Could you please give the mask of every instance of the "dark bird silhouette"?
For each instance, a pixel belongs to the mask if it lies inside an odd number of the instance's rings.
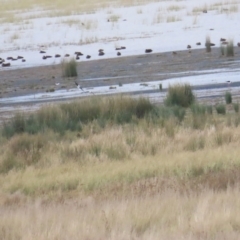
[[[151,53],[152,51],[152,49],[147,49],[146,48],[145,53]]]
[[[228,84],[226,85],[230,86],[231,85],[231,81],[229,80],[225,82]]]
[[[11,63],[2,63],[2,67],[10,67],[11,65]]]

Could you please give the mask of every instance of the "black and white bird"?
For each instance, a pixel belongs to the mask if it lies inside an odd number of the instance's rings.
[[[80,90],[84,91],[82,87],[76,82],[75,83],[78,89],[82,89]]]

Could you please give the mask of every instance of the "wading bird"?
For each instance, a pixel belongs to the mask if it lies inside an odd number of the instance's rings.
[[[82,87],[76,82],[75,83],[78,89],[82,89],[80,90],[84,91]]]

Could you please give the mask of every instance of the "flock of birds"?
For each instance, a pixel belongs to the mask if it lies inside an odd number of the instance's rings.
[[[22,56],[19,56],[15,57],[8,57],[5,59],[0,57],[0,65],[3,67],[9,67],[11,66],[11,62],[9,61],[14,61],[21,60],[22,62],[26,62],[26,59]],[[70,54],[66,54],[62,56],[59,54],[55,54],[54,56],[50,55],[46,55],[46,51],[41,50],[41,51],[38,53],[43,54],[42,59],[44,60],[55,57],[55,58],[59,58],[62,57],[66,58],[70,57]],[[80,56],[81,57],[85,55],[81,52],[78,51],[74,53],[75,57],[76,60],[80,60]],[[121,56],[121,50],[125,50],[127,48],[124,46],[122,46],[115,49],[116,51],[117,49],[117,56]],[[105,54],[104,50],[103,49],[99,49],[98,54],[98,56],[104,56]],[[86,59],[90,59],[91,57],[91,55],[86,55]],[[147,51],[146,49],[147,53],[149,50]]]
[[[11,66],[11,62],[9,61],[17,61],[26,62],[26,59],[22,56],[12,57],[10,56],[5,59],[0,57],[0,65],[3,67],[9,67]],[[42,50],[38,53],[43,54],[42,59],[44,60],[55,57],[55,58],[59,58],[62,57],[66,58],[70,57],[70,54],[66,54],[62,56],[60,54],[50,55],[46,55],[46,51],[45,51]],[[117,56],[121,56],[122,55],[121,51],[126,49],[126,47],[125,46],[115,48],[116,52],[117,50]],[[80,60],[80,56],[81,57],[85,55],[81,52],[78,51],[74,53],[74,56],[76,60]],[[226,38],[221,38],[220,41],[222,47],[222,45],[226,45],[229,43]],[[104,56],[105,54],[105,53],[103,49],[99,49],[98,52],[98,56]],[[147,49],[145,49],[145,53],[149,53],[153,52],[153,50],[149,48]],[[188,50],[190,54],[192,49],[191,45],[187,45],[187,48]],[[91,57],[91,55],[86,55],[86,59],[90,59]],[[213,43],[209,43],[210,47],[215,46],[215,44]],[[171,53],[174,55],[178,54],[177,53],[175,50]],[[196,44],[197,46],[201,45],[201,42],[197,42]],[[238,41],[237,46],[240,47],[240,42],[239,43]]]
[[[23,56],[11,57],[10,56],[5,59],[0,57],[0,65],[3,67],[9,67],[11,66],[11,62],[9,61],[17,61],[26,62],[26,60]],[[55,54],[54,56],[50,55],[46,55],[46,51],[41,50],[41,51],[38,53],[43,54],[42,59],[45,60],[49,58],[54,58],[52,57],[58,58],[63,57],[67,58],[70,57],[70,54],[66,54],[63,56],[62,56],[59,54]],[[120,47],[116,47],[115,49],[117,52],[117,56],[122,56],[121,51],[126,49],[125,45]],[[74,54],[76,60],[78,60],[84,55],[82,52],[76,51]],[[226,45],[229,43],[226,38],[221,38],[220,40],[221,46]],[[104,50],[103,49],[99,49],[98,52],[98,56],[104,56],[105,54]],[[153,51],[152,49],[148,48],[149,49],[145,49],[145,53],[152,53]],[[77,88],[83,91],[84,91],[82,87],[76,82],[75,83],[77,87]],[[191,45],[187,45],[187,48],[189,52],[190,54],[192,49]],[[208,43],[210,47],[215,46],[215,44],[213,43]],[[91,57],[91,55],[86,55],[86,59],[90,59]],[[171,53],[174,55],[178,54],[177,53],[175,50]],[[201,45],[201,42],[197,42],[196,45],[199,46]],[[240,47],[240,42],[239,43],[238,41],[237,46]],[[228,81],[227,83],[229,84],[232,83]],[[207,46],[207,42],[205,45]]]
[[[26,62],[26,59],[22,56],[19,56],[15,57],[8,57],[5,59],[0,57],[0,65],[3,67],[9,67],[11,66],[11,62],[9,61],[14,61],[21,60],[22,62]],[[63,57],[66,58],[70,57],[70,54],[66,54],[62,56],[61,54],[49,55],[47,55],[46,51],[41,50],[39,53],[42,55],[42,59],[45,60],[55,57],[55,58],[59,58]],[[76,60],[80,60],[80,56],[81,57],[85,55],[81,52],[77,51],[74,53],[74,57]],[[126,47],[125,46],[115,48],[116,52],[117,50],[117,56],[121,56],[122,55],[121,51],[126,49]],[[98,52],[98,56],[104,56],[105,54],[105,53],[104,49],[99,49]],[[146,53],[150,53],[154,50],[150,49],[146,49],[145,52]],[[90,59],[91,57],[91,55],[86,55],[86,59]]]

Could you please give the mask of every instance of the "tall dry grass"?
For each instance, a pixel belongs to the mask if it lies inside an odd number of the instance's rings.
[[[161,108],[151,108],[151,114],[141,115],[141,111],[129,121],[122,122],[114,121],[100,122],[98,118],[91,119],[87,116],[80,130],[68,130],[63,134],[52,129],[43,132],[14,134],[11,138],[0,136],[0,239],[45,239],[174,239],[238,239],[240,223],[239,213],[240,153],[240,116],[238,111],[227,111],[225,115],[218,114],[212,107],[195,104],[186,110],[183,116],[178,112],[183,109]],[[108,119],[116,115],[116,109],[123,110],[123,106],[137,106],[128,100],[122,105],[114,100],[107,99],[102,106],[102,112],[109,112]],[[44,122],[54,119],[53,114],[58,116],[60,107],[42,109],[36,114]],[[84,107],[76,103],[72,105],[61,105],[70,116],[78,116],[79,106]],[[16,126],[22,127],[26,115],[16,121]],[[81,109],[84,113],[88,110]]]
[[[0,228],[0,233],[1,239],[48,240],[57,239],[62,240],[69,239],[114,239],[118,240],[127,239],[148,239],[152,240],[161,239],[188,239],[195,240],[204,239],[208,240],[217,239],[221,240],[230,239],[235,240],[239,239],[239,217],[238,210],[240,207],[240,197],[238,188],[230,188],[226,191],[215,192],[207,189],[198,194],[191,191],[187,194],[182,194],[180,191],[170,190],[155,194],[155,196],[147,195],[143,197],[138,197],[122,199],[107,200],[103,202],[97,202],[93,197],[82,198],[78,198],[60,203],[53,203],[47,204],[43,201],[37,201],[27,206],[18,206],[18,208],[6,207],[1,209]]]
[[[240,129],[236,124],[235,119],[225,116],[217,117],[226,119],[218,122],[214,117],[206,121],[205,125],[197,128],[193,125],[191,117],[179,124],[177,120],[171,119],[167,121],[161,127],[160,122],[152,123],[143,118],[138,124],[108,125],[103,129],[96,123],[87,124],[81,133],[76,133],[69,132],[62,137],[53,132],[39,134],[34,136],[26,134],[15,136],[1,145],[0,170],[0,188],[9,193],[15,192],[19,190],[26,195],[37,197],[43,193],[47,196],[56,194],[60,191],[68,193],[79,191],[83,194],[93,193],[118,184],[130,184],[137,181],[154,177],[170,176],[187,179],[204,176],[210,172],[224,171],[239,166],[238,149],[240,134]]]

